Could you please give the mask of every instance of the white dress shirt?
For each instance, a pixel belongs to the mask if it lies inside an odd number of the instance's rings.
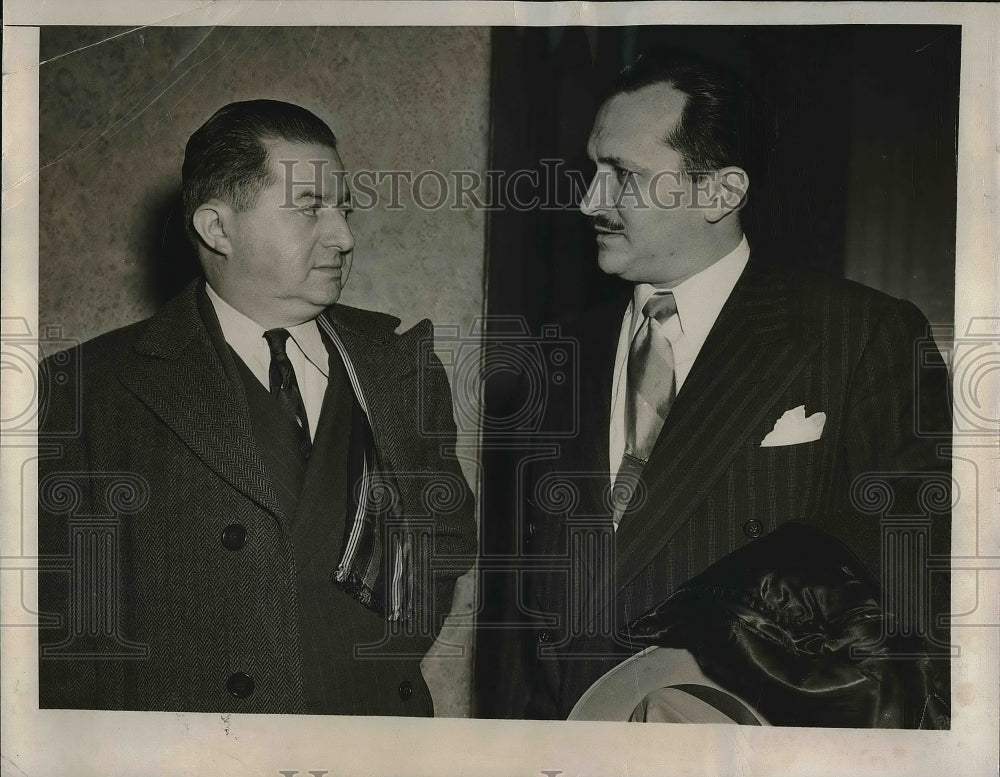
[[[748,262],[750,249],[745,236],[734,250],[708,267],[674,286],[665,285],[637,284],[634,289],[633,298],[624,314],[617,348],[612,385],[609,442],[611,483],[616,478],[625,448],[625,411],[627,360],[631,341],[642,320],[642,309],[647,300],[657,291],[671,291],[678,311],[658,329],[669,339],[674,355],[676,389],[678,394],[721,310]]]
[[[314,319],[285,329],[291,334],[286,344],[286,352],[295,372],[296,379],[308,419],[310,438],[314,440],[328,380],[328,354]],[[206,289],[219,321],[224,338],[264,387],[270,390],[269,371],[271,359],[269,346],[263,336],[264,328],[231,306],[217,294],[210,284],[206,284]]]

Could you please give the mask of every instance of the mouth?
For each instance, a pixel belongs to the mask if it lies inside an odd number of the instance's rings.
[[[604,218],[597,217],[591,220],[591,225],[595,233],[597,238],[620,236],[624,235],[624,225],[615,224],[612,220]]]

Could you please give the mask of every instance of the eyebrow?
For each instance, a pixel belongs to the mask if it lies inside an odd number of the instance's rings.
[[[318,201],[326,205],[326,198],[321,196],[311,189],[306,189],[295,196],[293,201],[298,202],[308,200]],[[351,206],[352,198],[350,190],[346,189],[344,196],[340,202],[335,204],[341,206]]]
[[[643,170],[644,167],[635,162],[616,155],[609,156],[602,156],[597,159],[597,163],[603,163],[622,168],[627,168],[635,170]]]

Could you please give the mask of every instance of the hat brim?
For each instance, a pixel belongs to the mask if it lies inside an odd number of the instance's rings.
[[[680,685],[704,686],[720,691],[749,710],[762,726],[769,723],[743,699],[725,690],[704,675],[689,651],[652,646],[617,665],[595,682],[581,697],[569,715],[568,720],[607,721],[628,721],[636,708],[651,692]],[[737,723],[732,717],[703,699],[672,688],[668,693],[660,695],[661,712],[665,706],[670,708],[665,720],[676,722],[707,723]]]

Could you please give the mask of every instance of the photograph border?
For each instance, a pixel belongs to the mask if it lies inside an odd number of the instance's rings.
[[[955,435],[953,447],[958,498],[953,509],[953,640],[961,650],[953,665],[953,717],[950,731],[896,731],[698,726],[633,726],[629,724],[100,711],[37,710],[37,633],[32,622],[8,621],[8,614],[21,614],[34,596],[37,564],[35,537],[38,450],[30,434],[5,434],[0,447],[0,584],[3,612],[0,621],[3,773],[13,774],[204,774],[501,775],[596,776],[657,774],[918,775],[995,773],[997,761],[1000,549],[998,538],[996,433],[986,422],[981,434]],[[49,2],[40,7],[22,0],[5,5],[3,53],[3,206],[2,309],[4,342],[38,342],[38,27],[53,24],[227,26],[343,25],[482,26],[502,25],[757,24],[961,24],[962,32],[956,245],[955,350],[983,348],[961,375],[953,375],[956,408],[981,413],[995,405],[1000,345],[997,276],[996,204],[1000,190],[995,142],[999,129],[997,84],[1000,8],[986,4],[908,3],[555,3],[425,2],[325,3],[301,2]],[[3,423],[35,404],[19,380],[16,391],[2,391]],[[985,380],[986,395],[970,394],[972,373]]]

